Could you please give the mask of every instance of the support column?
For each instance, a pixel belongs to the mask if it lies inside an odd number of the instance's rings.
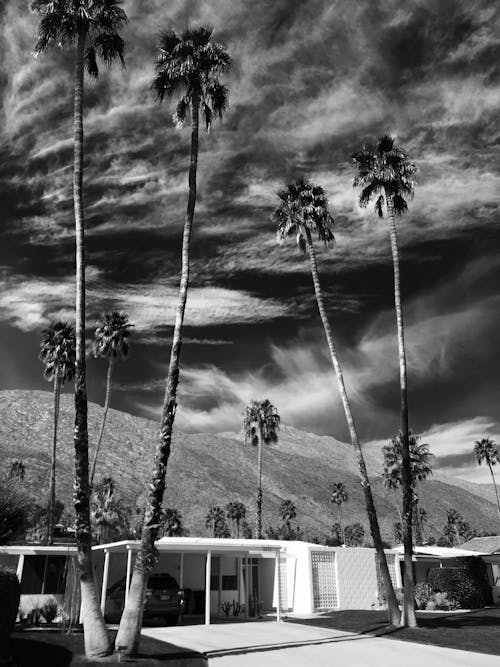
[[[248,558],[246,555],[244,559],[245,575],[245,619],[248,620],[249,616],[249,585],[250,587],[249,577]]]
[[[127,562],[126,577],[125,600],[125,604],[127,604],[129,590],[132,565],[132,550],[129,548],[127,552]]]
[[[184,588],[184,554],[182,551],[180,555],[179,577],[179,586],[181,590]]]
[[[277,604],[276,608],[277,622],[281,622],[281,579],[280,556],[280,552],[276,550],[275,555],[275,576],[277,588]]]
[[[21,583],[24,564],[24,554],[20,554],[18,559],[17,572],[16,572],[19,583],[20,581]]]
[[[104,617],[105,612],[107,588],[109,567],[109,563],[110,553],[106,548],[105,552],[104,561],[103,575],[101,593],[101,611]]]
[[[242,601],[241,590],[242,577],[241,574],[241,566],[242,568],[241,561],[242,561],[241,557],[237,557],[236,559],[237,575],[237,580],[238,602],[241,606]]]
[[[207,550],[206,567],[205,590],[205,625],[210,625],[210,621],[211,583],[211,551]]]
[[[223,557],[219,555],[219,564],[218,585],[218,606],[217,611],[220,616],[221,606],[222,583],[222,567]]]

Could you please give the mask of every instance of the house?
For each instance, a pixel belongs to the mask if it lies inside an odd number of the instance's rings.
[[[237,604],[246,618],[257,612],[275,614],[278,620],[285,614],[304,615],[335,609],[371,609],[383,606],[383,589],[374,549],[368,548],[331,547],[296,541],[173,537],[157,539],[158,560],[154,571],[170,573],[183,589],[189,591],[190,607],[187,611],[204,615],[205,623],[209,624],[211,618],[220,614],[224,603]],[[24,597],[54,595],[58,600],[74,606],[77,593],[75,585],[75,546],[13,546],[0,547],[0,565],[7,565],[18,572]],[[125,579],[127,595],[135,559],[140,548],[140,542],[128,540],[92,547],[96,582],[101,594],[101,610],[106,613],[106,597],[110,587],[121,579]],[[388,549],[387,557],[393,584],[401,588],[401,575],[397,566],[398,554]],[[190,623],[188,614],[184,623]]]

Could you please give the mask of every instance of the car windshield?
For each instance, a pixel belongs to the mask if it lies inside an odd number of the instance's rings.
[[[154,576],[149,579],[148,584],[148,589],[159,589],[178,588],[177,583],[173,577],[167,576]]]

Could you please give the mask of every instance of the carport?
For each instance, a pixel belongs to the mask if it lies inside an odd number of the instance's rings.
[[[197,596],[197,600],[203,604],[204,622],[208,626],[215,607],[220,613],[221,605],[241,605],[242,617],[249,619],[249,611],[252,604],[256,616],[258,602],[268,610],[273,607],[276,611],[276,620],[281,621],[282,600],[283,578],[281,573],[282,563],[286,556],[281,542],[265,540],[173,537],[166,537],[157,541],[158,559],[155,571],[171,573],[176,578],[181,589],[190,588]],[[135,558],[140,549],[140,541],[123,541],[110,544],[95,546],[93,550],[95,558],[96,578],[101,584],[101,610],[105,612],[107,591],[114,582],[125,576],[125,602],[128,595]]]

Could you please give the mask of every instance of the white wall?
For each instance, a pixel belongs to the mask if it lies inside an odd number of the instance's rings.
[[[338,600],[340,609],[371,609],[378,606],[378,596],[376,571],[375,550],[370,548],[347,548],[335,548],[337,566]]]

